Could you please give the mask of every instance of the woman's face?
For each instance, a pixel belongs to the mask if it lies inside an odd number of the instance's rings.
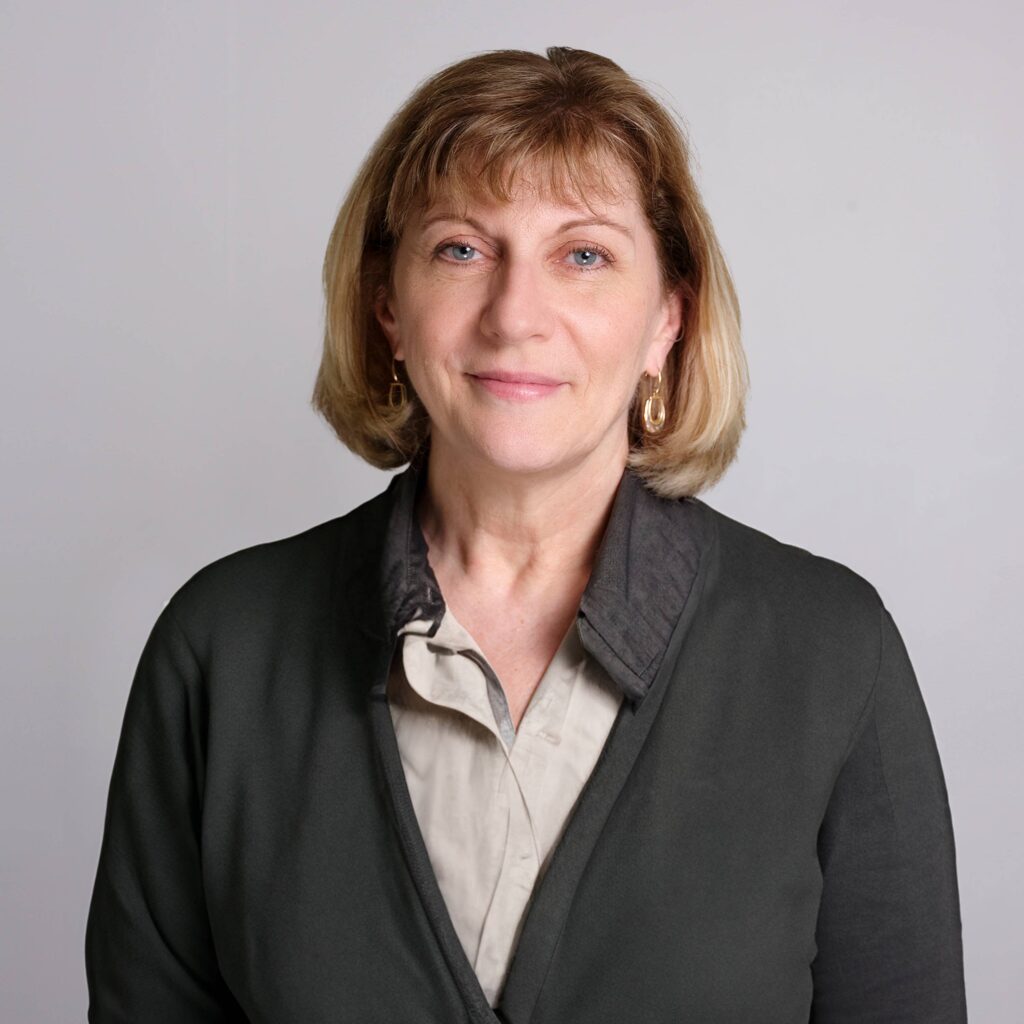
[[[656,376],[681,326],[682,302],[679,293],[663,294],[655,237],[636,198],[634,181],[623,168],[612,164],[620,201],[565,205],[538,192],[524,174],[510,204],[481,203],[461,211],[438,206],[419,212],[408,224],[396,251],[392,294],[380,300],[375,311],[396,358],[405,362],[406,371],[431,418],[431,445],[465,464],[520,473],[551,473],[618,460],[623,466],[628,449],[627,414],[643,372]]]

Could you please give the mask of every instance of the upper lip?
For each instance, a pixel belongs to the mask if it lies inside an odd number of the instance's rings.
[[[539,385],[558,385],[563,381],[539,374],[515,371],[487,370],[470,374],[477,377],[512,383]]]

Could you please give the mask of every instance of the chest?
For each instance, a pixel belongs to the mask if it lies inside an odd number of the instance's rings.
[[[480,603],[467,594],[457,594],[448,599],[452,610],[476,641],[498,679],[504,692],[513,726],[518,728],[537,688],[569,628],[574,628],[578,602],[571,600],[550,601],[531,604],[510,604],[498,608]]]
[[[528,908],[503,999],[503,1019],[514,1024],[549,1024],[569,1020],[619,1023],[644,1006],[643,1020],[770,1020],[794,1024],[808,1019],[815,926],[821,878],[815,854],[816,816],[831,783],[831,765],[813,754],[833,747],[775,699],[762,657],[738,662],[721,643],[713,654],[701,643],[697,654],[669,666],[651,701],[618,722]],[[495,1022],[461,948],[418,830],[386,702],[356,700],[376,662],[349,659],[345,672],[330,664],[319,677],[291,675],[272,690],[279,698],[250,703],[235,744],[220,740],[214,749],[244,751],[245,765],[213,765],[207,787],[203,861],[213,928],[227,978],[254,1021],[343,1019]]]

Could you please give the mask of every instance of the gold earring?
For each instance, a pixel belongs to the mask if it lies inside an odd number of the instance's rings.
[[[399,379],[397,373],[395,360],[393,356],[392,363],[392,375],[393,379],[389,386],[388,399],[388,406],[392,409],[397,410],[402,408],[406,404],[407,396],[405,385]]]
[[[666,421],[666,407],[660,392],[662,380],[662,374],[659,370],[653,389],[645,401],[643,409],[643,420],[645,432],[649,434],[655,434],[661,431]],[[645,373],[645,377],[649,380],[653,379],[650,375]]]

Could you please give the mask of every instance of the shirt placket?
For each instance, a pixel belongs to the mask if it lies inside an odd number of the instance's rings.
[[[475,969],[489,998],[493,1003],[508,969],[509,951],[515,947],[544,859],[539,837],[541,823],[535,816],[544,803],[539,788],[544,778],[543,766],[558,756],[554,748],[559,744],[577,667],[563,645],[529,704],[510,747],[506,747],[507,769],[502,775],[502,790],[508,802],[509,826],[501,874],[492,903],[485,917]]]
[[[514,949],[545,858],[539,836],[549,834],[551,823],[535,817],[534,810],[542,814],[544,805],[542,787],[558,757],[566,715],[579,668],[579,652],[571,642],[575,633],[564,641],[524,713],[518,732],[513,728],[504,691],[493,670],[466,630],[448,613],[434,636],[428,639],[430,622],[411,622],[401,631],[419,635],[417,641],[445,648],[453,656],[465,656],[479,667],[484,687],[467,689],[465,672],[430,674],[430,692],[421,692],[428,700],[472,717],[491,733],[495,755],[503,760],[495,790],[495,816],[504,827],[505,843],[492,897],[482,920],[473,968],[489,1001],[494,1005],[508,969],[510,950]]]

